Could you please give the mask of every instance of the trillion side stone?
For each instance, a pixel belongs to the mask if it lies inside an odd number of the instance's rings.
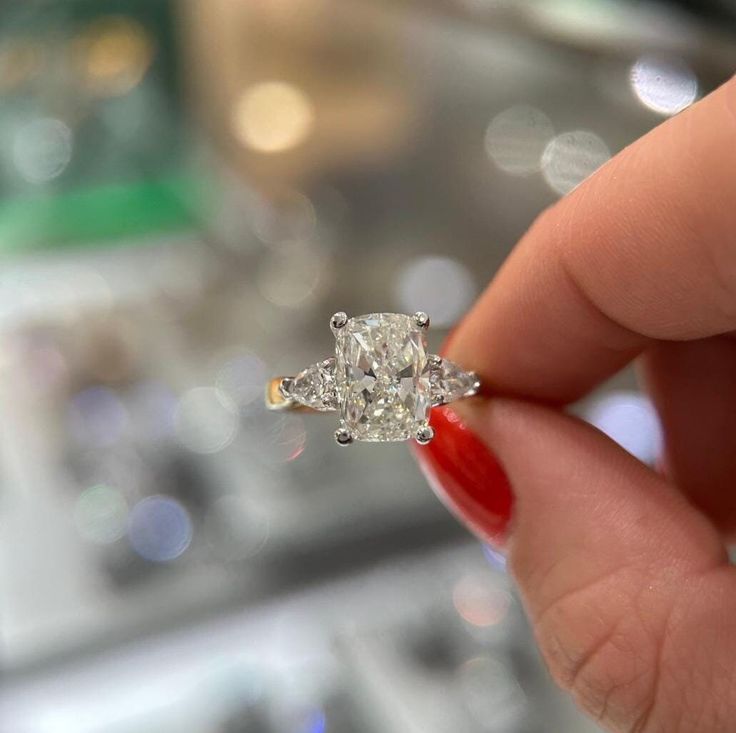
[[[331,411],[337,409],[337,395],[335,379],[335,358],[330,358],[312,365],[303,370],[288,384],[285,394],[287,398],[321,411]]]
[[[430,373],[430,385],[432,406],[442,405],[457,399],[474,394],[478,387],[478,380],[476,374],[462,370],[458,365],[448,359],[440,359],[437,363],[432,365]]]
[[[338,332],[336,338],[336,368],[335,375],[343,423],[354,439],[366,441],[398,441],[413,438],[418,428],[426,424],[431,406],[428,358],[424,333],[411,316],[401,314],[377,313],[351,318]]]

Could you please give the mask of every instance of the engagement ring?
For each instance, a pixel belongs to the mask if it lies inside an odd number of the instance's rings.
[[[276,377],[267,384],[266,405],[271,410],[340,411],[340,427],[334,432],[338,445],[347,445],[355,441],[385,442],[414,439],[420,444],[425,445],[435,436],[429,421],[430,408],[476,394],[481,386],[476,373],[464,371],[454,363],[437,355],[427,353],[426,336],[430,320],[425,312],[412,314],[376,313],[350,318],[342,311],[332,315],[330,323],[335,339],[335,356],[307,367],[293,377]]]

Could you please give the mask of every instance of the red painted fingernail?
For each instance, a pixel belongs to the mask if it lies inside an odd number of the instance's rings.
[[[436,432],[433,439],[427,446],[416,446],[415,454],[422,470],[436,494],[481,540],[497,547],[504,545],[512,512],[513,498],[507,477],[500,465],[488,448],[461,420],[457,414],[448,407],[437,407],[431,411],[430,423]]]

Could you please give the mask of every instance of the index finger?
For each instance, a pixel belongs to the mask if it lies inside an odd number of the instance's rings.
[[[620,153],[566,198],[544,213],[530,229],[454,335],[449,351],[453,359],[480,373],[494,391],[561,403],[572,401],[621,368],[653,340],[689,340],[727,332],[736,328],[736,85],[734,79],[680,115],[672,118]]]

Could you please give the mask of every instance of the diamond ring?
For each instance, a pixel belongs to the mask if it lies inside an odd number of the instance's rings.
[[[451,361],[427,352],[426,335],[430,320],[425,312],[412,314],[376,313],[350,318],[342,311],[332,315],[330,326],[335,336],[335,356],[309,366],[293,377],[276,377],[267,384],[266,406],[274,410],[340,411],[340,427],[334,432],[338,445],[347,445],[355,441],[386,442],[414,439],[421,445],[427,444],[435,435],[428,418],[432,407],[476,394],[481,387],[476,373],[464,371]]]

